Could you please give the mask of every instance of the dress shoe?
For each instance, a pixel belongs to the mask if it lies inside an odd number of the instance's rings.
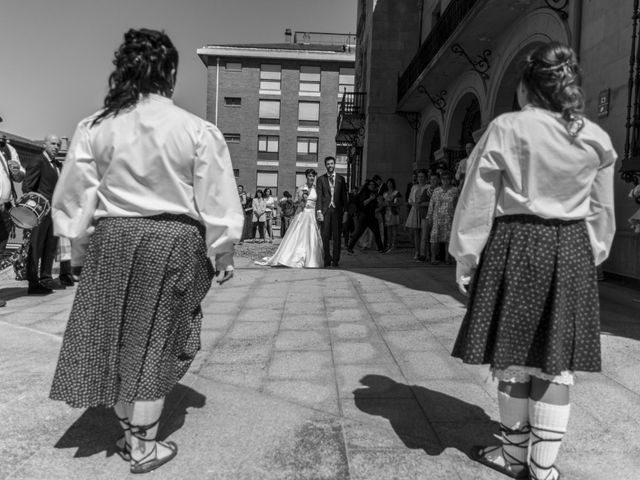
[[[46,288],[53,290],[61,290],[66,289],[66,286],[61,283],[60,281],[52,279],[47,279],[49,280],[43,280],[39,283]]]
[[[59,281],[62,285],[67,286],[73,286],[74,284],[74,279],[72,275],[70,274],[63,274],[59,276]]]
[[[339,264],[336,262],[332,262],[331,265],[332,267],[337,268],[339,267]]]
[[[348,247],[347,250],[348,253],[352,255],[356,254],[355,253],[352,247]]]
[[[34,285],[29,285],[28,290],[28,295],[44,295],[53,293],[53,290],[44,286],[40,284],[36,284]]]
[[[0,307],[2,307],[6,306],[6,301],[1,299],[0,300]]]

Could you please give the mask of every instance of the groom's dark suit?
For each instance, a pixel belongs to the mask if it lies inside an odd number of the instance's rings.
[[[328,174],[320,175],[316,182],[316,188],[318,197],[316,208],[317,212],[321,212],[323,216],[322,230],[321,234],[323,242],[324,254],[324,263],[325,267],[331,265],[338,266],[340,259],[342,222],[343,220],[343,214],[347,206],[348,196],[346,181],[343,176],[339,175],[334,171],[332,179]],[[333,241],[333,255],[331,255],[330,241]],[[331,193],[333,185],[333,195]]]

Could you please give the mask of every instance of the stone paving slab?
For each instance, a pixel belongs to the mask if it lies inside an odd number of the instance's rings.
[[[213,286],[203,305],[202,349],[187,375],[167,399],[160,436],[176,441],[181,448],[177,458],[153,474],[156,479],[422,479],[490,479],[505,478],[469,460],[467,455],[472,445],[495,443],[498,414],[494,382],[485,367],[465,365],[449,355],[464,313],[464,300],[452,285],[453,268],[413,263],[406,251],[388,255],[369,253],[344,257],[341,269],[297,270],[254,266],[248,259],[238,258],[235,279],[222,286]],[[0,312],[0,411],[3,415],[3,435],[0,439],[0,479],[100,479],[129,478],[128,466],[115,454],[114,443],[120,431],[110,409],[76,410],[46,398],[75,289],[69,289],[44,297],[27,297],[25,284],[0,275],[0,292],[11,300]],[[638,293],[606,283],[601,284],[603,331],[603,373],[579,375],[574,389],[571,422],[558,463],[567,480],[635,479],[640,468],[640,382],[636,373],[640,365],[640,319],[637,305],[630,302]]]

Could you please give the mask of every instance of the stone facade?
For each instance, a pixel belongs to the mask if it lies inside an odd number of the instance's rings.
[[[362,66],[387,52],[386,37],[376,37],[376,32],[387,35],[405,25],[400,16],[412,9],[413,17],[423,19],[417,27],[410,23],[406,27],[406,34],[417,31],[422,45],[406,40],[407,52],[403,56],[397,85],[387,85],[378,96],[386,96],[386,101],[375,100],[379,105],[386,104],[389,111],[377,110],[370,105],[367,121],[372,131],[365,134],[370,139],[378,125],[388,123],[391,138],[386,142],[398,145],[398,157],[409,157],[412,161],[387,162],[387,169],[376,166],[385,162],[372,140],[365,147],[365,164],[397,178],[408,179],[413,165],[424,167],[443,161],[454,167],[467,139],[478,138],[493,118],[514,108],[519,60],[530,50],[541,43],[556,40],[570,45],[578,52],[584,73],[583,87],[587,98],[586,115],[608,131],[621,158],[624,152],[629,71],[629,57],[631,48],[632,4],[624,0],[605,2],[589,0],[567,2],[558,10],[549,7],[563,4],[543,1],[515,2],[504,0],[454,0],[442,2],[431,0],[394,2],[399,5],[392,14],[384,1],[360,0],[359,5],[368,7],[366,26],[358,29],[360,48],[367,50],[367,60],[357,64]],[[615,186],[616,196],[617,233],[611,255],[604,268],[607,272],[640,279],[640,237],[631,232],[627,220],[638,207],[628,196],[631,185],[617,178]],[[419,119],[415,150],[409,148],[412,131],[410,124],[388,120],[393,100],[397,112],[409,112]],[[597,110],[599,93],[606,90],[610,91],[608,116],[598,117]],[[368,66],[357,72],[358,84],[367,85],[375,75]],[[375,27],[386,18],[389,26],[386,30]],[[378,173],[368,168],[366,174]]]

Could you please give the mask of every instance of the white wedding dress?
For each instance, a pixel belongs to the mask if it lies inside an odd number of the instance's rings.
[[[323,264],[323,254],[322,241],[316,218],[316,209],[317,193],[314,185],[309,190],[309,194],[304,209],[295,215],[283,239],[274,255],[255,262],[257,265],[282,266],[294,268],[321,268]]]

